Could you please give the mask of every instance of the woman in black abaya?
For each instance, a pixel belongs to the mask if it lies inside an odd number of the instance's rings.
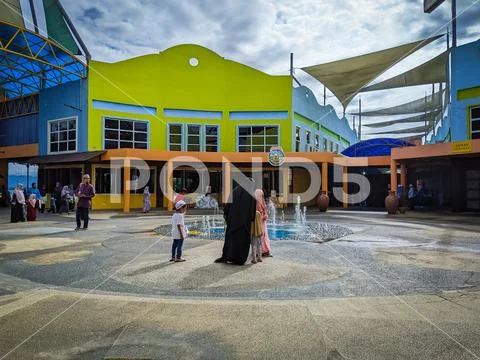
[[[225,239],[222,256],[214,261],[217,262],[227,262],[242,266],[246,261],[248,257],[250,245],[250,231],[251,223],[255,216],[256,206],[256,199],[250,195],[248,191],[239,186],[233,188],[232,197],[232,201],[225,206],[224,211],[224,215],[227,225],[225,233]],[[252,181],[252,193],[255,185]]]

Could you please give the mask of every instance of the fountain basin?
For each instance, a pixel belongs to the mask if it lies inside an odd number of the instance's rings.
[[[275,241],[289,240],[313,242],[323,242],[335,239],[349,235],[353,233],[351,230],[343,226],[332,224],[324,224],[311,222],[307,222],[300,225],[293,222],[283,222],[275,224],[267,224],[267,228],[270,240]],[[189,231],[189,237],[194,238],[201,238],[215,240],[224,240],[224,226],[205,226],[201,224],[195,223],[193,224],[187,224]],[[156,230],[159,232],[167,230],[170,228],[166,225],[164,230],[162,226]]]

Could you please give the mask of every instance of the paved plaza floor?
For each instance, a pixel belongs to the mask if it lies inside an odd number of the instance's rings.
[[[276,240],[271,243],[273,256],[256,265],[237,266],[212,263],[221,253],[223,241],[206,238],[188,238],[184,246],[185,263],[169,263],[171,244],[168,227],[153,231],[161,225],[168,225],[170,218],[165,211],[146,215],[135,213],[125,216],[117,212],[93,212],[89,231],[74,232],[74,215],[40,214],[39,221],[32,223],[9,224],[7,209],[0,209],[0,359],[436,359],[480,359],[480,216],[473,214],[450,214],[411,212],[405,215],[388,216],[381,212],[331,211],[323,215],[310,208],[307,217],[308,222],[342,225],[352,231],[351,235],[322,243],[303,241],[301,236],[295,240]],[[202,223],[203,212],[191,212],[187,217],[188,224]]]

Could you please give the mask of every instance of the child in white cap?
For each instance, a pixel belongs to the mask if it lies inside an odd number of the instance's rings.
[[[179,262],[183,262],[186,260],[181,257],[182,251],[183,242],[186,237],[186,230],[184,222],[184,215],[186,211],[187,205],[185,201],[181,200],[175,203],[175,212],[172,217],[172,235],[173,239],[172,250],[172,256],[170,261]]]

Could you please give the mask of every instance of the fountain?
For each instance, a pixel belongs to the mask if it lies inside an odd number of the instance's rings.
[[[297,201],[295,207],[295,223],[297,226],[301,226],[303,222],[302,219],[301,200],[300,196],[297,196]]]
[[[277,224],[276,213],[276,208],[274,202],[269,198],[267,205],[267,208],[268,214],[272,224],[275,226]]]
[[[219,215],[221,215],[220,208],[219,210],[218,202],[215,202],[213,210],[215,211],[213,213],[214,217],[215,217]]]
[[[270,198],[267,202],[267,208],[269,219],[267,225],[268,235],[271,240],[287,240],[310,241],[321,242],[330,240],[353,233],[349,229],[333,224],[323,224],[316,222],[307,222],[307,207],[301,205],[301,197],[297,196],[295,207],[294,219],[289,220],[285,213],[285,210],[282,210],[278,220],[277,217],[277,210],[274,203]],[[223,218],[216,218],[221,215],[219,209],[214,209],[214,215],[203,215],[201,219],[194,226],[194,230],[195,236],[203,237],[212,240],[221,240],[224,238],[225,230]]]
[[[206,218],[206,223],[208,232],[210,232],[211,225],[210,222],[211,219],[209,215],[207,215]]]

